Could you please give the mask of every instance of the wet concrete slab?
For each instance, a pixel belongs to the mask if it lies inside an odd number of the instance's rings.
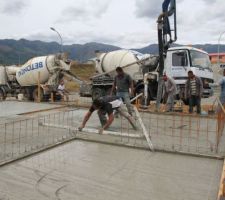
[[[5,117],[14,116],[20,114],[32,112],[40,110],[42,110],[54,108],[61,107],[61,105],[45,103],[26,102],[13,101],[4,101],[0,102],[0,108],[1,112],[0,113],[0,117]]]
[[[97,143],[92,143],[77,140],[49,150],[28,158],[0,168],[0,199],[21,200],[57,199],[64,200],[72,200],[76,199],[83,200],[87,200],[91,199],[95,200],[112,200],[116,199],[131,200],[147,200],[151,199],[158,200],[164,199],[171,200],[200,200],[205,199],[212,200],[216,200],[223,161],[211,159],[163,153],[153,153],[148,151],[108,145]]]
[[[150,199],[159,200],[163,199],[174,200],[198,200],[202,199],[215,200],[217,195],[221,173],[224,161],[220,160],[156,152],[151,152],[148,150],[140,150],[133,148],[122,147],[97,143],[76,140],[74,141],[25,159],[0,168],[0,199],[18,200],[55,199],[68,200],[73,199],[86,200],[93,199],[99,200],[124,199],[135,200]],[[69,125],[73,127],[78,127],[88,109],[73,110],[70,114],[64,113],[45,118],[44,122],[48,123]],[[49,127],[41,125],[38,129],[32,122],[33,128],[38,130],[30,132],[31,136],[43,134],[43,139],[47,140],[45,135],[50,136],[52,132],[55,135],[48,140],[56,140],[56,133],[63,133],[64,129]],[[126,120],[121,121],[121,118],[117,118],[113,123],[109,130],[120,132],[124,129],[132,134],[134,132]],[[87,124],[87,128],[93,128],[98,129],[100,125],[96,112],[95,112]],[[112,139],[118,142],[127,143],[132,142],[130,138],[122,138]],[[99,138],[109,136],[96,134],[94,136]],[[143,121],[147,123],[145,120],[150,118],[145,116]],[[13,129],[17,130],[15,123]],[[76,136],[84,134],[83,131]],[[21,124],[22,128],[27,125]],[[133,142],[135,145],[138,141]]]

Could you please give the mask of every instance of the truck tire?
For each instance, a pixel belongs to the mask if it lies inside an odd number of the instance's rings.
[[[92,91],[92,100],[98,99],[100,97],[105,96],[105,90],[100,88],[93,88]]]
[[[36,87],[33,91],[32,95],[33,93],[33,99],[34,101],[38,101],[38,88]],[[40,101],[44,100],[43,99],[43,90],[41,87],[40,92]]]
[[[33,101],[33,89],[31,88],[25,88],[24,91],[25,89],[24,93],[24,97],[28,99],[29,101]]]
[[[182,99],[182,100],[185,105],[189,105],[189,99]]]
[[[111,87],[109,88],[107,88],[105,94],[107,96],[111,94]],[[117,95],[115,93],[111,95]]]

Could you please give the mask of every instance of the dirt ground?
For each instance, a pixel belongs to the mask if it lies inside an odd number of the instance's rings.
[[[94,65],[92,64],[84,64],[73,62],[71,66],[71,68],[70,72],[76,76],[80,79],[86,82],[90,82],[90,77],[94,75],[95,71]],[[73,81],[67,81],[66,84],[66,89],[71,92],[78,92],[79,90],[79,84],[78,84]]]

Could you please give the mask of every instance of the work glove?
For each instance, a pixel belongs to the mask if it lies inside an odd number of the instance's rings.
[[[81,130],[85,127],[81,125],[82,126],[78,127],[78,131],[83,131]]]

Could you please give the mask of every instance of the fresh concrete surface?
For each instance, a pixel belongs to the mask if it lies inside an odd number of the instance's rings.
[[[94,136],[95,141],[110,141],[116,144],[132,144],[132,146],[145,146],[146,141],[143,139],[134,139],[127,137],[110,137],[106,135],[92,134],[93,136],[80,132],[76,136],[84,139],[84,141],[77,140],[20,161],[18,161],[0,168],[0,200],[42,200],[49,199],[72,200],[76,199],[83,200],[87,200],[91,199],[95,200],[119,200],[140,200],[145,199],[162,200],[198,200],[203,199],[212,200],[216,200],[223,163],[223,160],[209,159],[205,158],[155,152],[153,153],[148,150],[140,150],[133,148],[114,146],[103,144],[86,142],[85,138],[89,139]],[[6,130],[2,129],[2,137],[5,133],[10,138],[25,135],[24,140],[20,138],[20,145],[14,146],[14,142],[10,140],[8,146],[6,142],[1,144],[6,147],[5,154],[12,147],[12,154],[25,151],[52,141],[58,142],[57,138],[62,138],[72,133],[68,130],[40,125],[38,120],[29,117],[36,116],[43,120],[42,113],[31,115],[18,116],[17,114],[52,108],[55,108],[60,105],[24,102],[7,101],[0,103],[0,107],[3,111],[0,115],[0,122],[15,115],[17,120],[28,118],[26,121],[13,123],[11,127],[8,119]],[[184,116],[183,121],[185,126],[180,132],[180,124],[172,124],[170,120],[170,115],[160,116],[156,117],[155,114],[151,114],[152,120],[149,113],[142,113],[142,117],[146,127],[152,135],[152,139],[155,145],[166,150],[168,144],[168,149],[175,148],[173,144],[180,144],[179,134],[187,135],[187,127],[191,124]],[[48,115],[54,111],[45,112],[47,115],[44,121],[55,124],[68,125],[72,127],[78,127],[88,109],[72,109],[70,114],[53,110],[59,114]],[[117,118],[112,124],[110,131],[124,132],[142,134],[141,130],[135,132],[125,119]],[[99,128],[100,124],[96,112],[95,112],[87,124],[87,128]],[[205,136],[195,139],[192,132],[192,138],[196,143],[196,153],[201,152],[201,139],[205,140]],[[188,137],[188,150],[184,143],[187,140],[182,140],[181,150],[190,152],[192,144]],[[159,127],[155,130],[156,121],[160,122],[164,122],[163,128]],[[174,131],[172,135],[165,134],[167,129]],[[196,123],[194,117],[191,122],[193,129]],[[213,141],[213,135],[208,135],[209,141]],[[208,154],[210,150],[207,144],[205,150]],[[208,121],[210,128],[216,127]],[[203,120],[200,124],[208,124]],[[32,131],[27,131],[30,127]]]
[[[11,101],[2,101],[4,102],[0,102],[0,108],[1,112],[0,113],[0,117],[4,117],[21,114],[24,113],[32,112],[40,110],[42,110],[54,108],[62,106],[60,105],[45,103],[41,103],[29,102]]]
[[[95,200],[119,200],[137,200],[148,199],[157,200],[200,200],[204,199],[211,200],[216,200],[223,163],[223,160],[209,159],[205,158],[155,152],[153,153],[148,150],[140,150],[133,148],[129,148],[75,140],[75,141],[65,144],[20,161],[18,161],[0,168],[0,200],[45,200],[49,199],[72,200],[76,199],[83,200],[87,200],[91,199]],[[44,141],[55,141],[57,134],[70,134],[70,132],[63,129],[45,126],[41,126],[36,118],[27,120],[29,121],[13,123],[12,128],[8,123],[6,132],[2,131],[9,136],[9,130],[15,130],[14,137],[18,135],[23,136],[23,132],[35,139],[31,141],[25,138],[26,145],[34,144],[36,146],[39,140]],[[5,110],[5,114],[2,113],[1,122],[4,117],[9,117],[21,113],[50,108],[58,105],[40,104],[21,102],[12,102],[1,102],[2,110]],[[74,127],[79,126],[87,109],[72,110],[71,114],[63,113],[45,117],[48,123],[67,125]],[[113,123],[109,130],[113,131],[135,133],[126,120],[122,120],[118,118]],[[128,143],[144,145],[145,140],[133,140],[129,138],[119,137],[110,139],[108,135],[94,135],[100,142],[99,138],[105,138],[116,143]],[[100,128],[99,120],[95,112],[90,120],[86,125],[90,128]],[[149,130],[153,127],[149,123],[149,114],[143,114],[143,120]],[[165,128],[152,136],[155,143],[159,134],[164,134]],[[163,145],[170,143],[169,139],[158,138],[160,142],[164,141]],[[8,146],[13,147],[13,153],[18,149],[13,146],[14,142],[10,142]],[[23,144],[21,142],[19,152],[22,152]],[[23,131],[32,126],[32,131]],[[81,138],[82,133],[76,134]],[[152,124],[155,124],[154,120],[150,120]],[[171,126],[167,119],[167,126]],[[38,141],[35,136],[41,137]],[[24,115],[17,118],[25,117],[29,117]],[[84,137],[91,137],[84,134]],[[174,127],[179,126],[175,123]],[[20,130],[19,134],[16,130]]]
[[[43,104],[47,109],[56,106],[54,110],[26,115],[15,115],[14,119],[10,116],[6,117],[0,117],[0,149],[4,149],[0,153],[0,159],[8,157],[8,155],[17,155],[18,152],[23,152],[40,146],[44,147],[48,140],[51,144],[56,143],[66,137],[67,138],[74,137],[70,130],[73,130],[80,125],[88,109],[84,109],[72,108],[73,107],[58,109],[57,105],[47,104]],[[225,134],[223,134],[218,147],[218,152],[216,144],[217,124],[216,119],[208,117],[190,116],[163,113],[159,114],[142,112],[141,116],[149,134],[151,134],[152,143],[155,149],[159,150],[209,155],[216,156],[225,156]],[[140,147],[146,147],[147,143],[143,136],[142,130],[137,120],[136,122],[139,129],[134,131],[126,119],[120,117],[115,119],[108,131],[114,131],[120,134],[120,136],[112,137],[100,135],[84,134],[76,134],[76,137],[91,140]],[[42,104],[21,102],[13,102],[7,110],[8,110],[18,114],[17,107],[24,111],[28,111],[29,106],[33,106],[34,110],[40,109]],[[95,129],[100,129],[100,122],[95,111],[86,125],[86,128]],[[125,137],[124,134],[129,135],[136,134],[140,136],[140,139],[137,138]],[[70,127],[66,130],[62,127],[64,126]]]
[[[223,161],[218,160],[163,153],[152,153],[148,151],[108,145],[97,143],[92,143],[76,140],[33,156],[24,160],[18,161],[12,164],[0,168],[0,199],[9,200],[45,200],[49,199],[64,200],[73,200],[77,199],[82,200],[119,200],[117,199],[126,200],[198,200],[216,200]]]

